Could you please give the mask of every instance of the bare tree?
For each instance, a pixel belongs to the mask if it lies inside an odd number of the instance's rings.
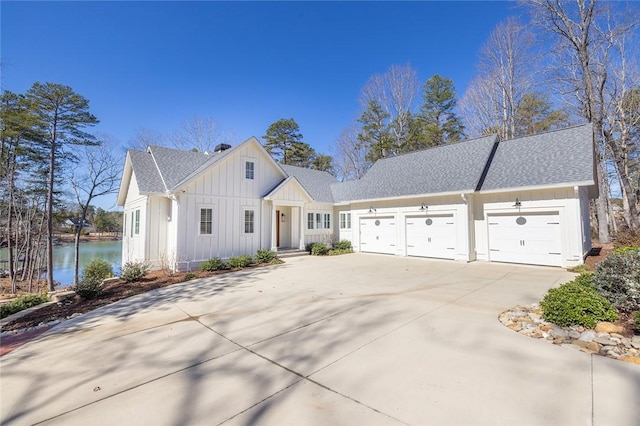
[[[178,149],[187,150],[196,149],[201,152],[212,152],[216,145],[223,143],[230,144],[233,139],[231,133],[224,130],[218,125],[217,121],[210,117],[205,117],[193,116],[182,123],[181,129],[170,138],[171,144]]]
[[[354,123],[349,127],[344,129],[336,141],[334,147],[334,154],[337,178],[343,181],[361,179],[372,164],[366,159],[367,153],[366,147],[362,144],[358,138],[359,129]]]
[[[534,34],[515,18],[510,17],[495,28],[481,49],[478,69],[480,74],[471,84],[461,102],[461,108],[468,122],[468,126],[478,134],[497,133],[505,140],[517,136],[516,125],[517,110],[524,95],[534,90],[535,59],[537,55],[534,49]]]
[[[153,130],[145,128],[139,128],[134,130],[134,133],[132,137],[128,142],[127,147],[131,149],[135,149],[143,151],[146,151],[147,147],[151,145],[162,146],[167,146],[168,142],[167,137],[160,132]]]
[[[416,96],[420,87],[417,76],[417,71],[408,64],[403,66],[393,65],[386,73],[373,75],[367,82],[361,92],[360,102],[365,110],[374,102],[388,115],[388,128],[393,138],[394,145],[400,149],[406,140],[409,124],[411,120],[411,111]]]
[[[611,56],[615,49],[615,41],[625,34],[629,34],[638,23],[636,11],[625,11],[624,17],[614,24],[615,19],[612,15],[611,3],[600,3],[596,0],[576,0],[572,3],[559,0],[526,0],[536,24],[554,37],[558,47],[552,52],[558,84],[567,99],[571,99],[577,113],[593,125],[598,159],[597,176],[599,195],[596,201],[596,210],[600,243],[610,243],[608,200],[609,195],[605,161],[607,148],[611,151],[616,167],[620,168],[622,158],[618,154],[619,147],[606,122],[606,116],[611,112],[605,100],[605,89],[610,78]],[[618,171],[622,186],[628,186],[628,178]],[[637,217],[637,209],[630,205],[630,213]]]
[[[74,285],[78,285],[79,265],[79,246],[81,233],[87,217],[87,213],[92,201],[98,197],[114,193],[118,190],[121,168],[120,157],[113,156],[113,144],[108,138],[103,138],[98,146],[86,146],[79,155],[82,161],[83,167],[79,170],[74,171],[71,182],[81,214],[76,220],[75,229],[74,272]]]

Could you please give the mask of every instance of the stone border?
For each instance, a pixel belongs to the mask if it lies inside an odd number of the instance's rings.
[[[537,302],[529,306],[517,306],[500,314],[499,319],[503,325],[523,335],[545,340],[546,342],[579,350],[586,353],[604,356],[640,365],[640,336],[636,335],[630,338],[620,335],[621,328],[612,323],[604,322],[598,323],[595,329],[587,329],[581,326],[560,327],[543,319],[541,308]]]
[[[15,313],[4,318],[0,319],[0,330],[8,324],[26,315],[44,307],[57,303],[59,303],[75,295],[74,291],[68,290],[70,291],[52,292],[48,293],[49,298],[50,296],[51,301],[40,304],[23,310]]]

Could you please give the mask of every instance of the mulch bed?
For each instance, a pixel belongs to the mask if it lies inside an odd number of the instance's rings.
[[[2,332],[29,328],[58,319],[65,319],[75,313],[83,314],[101,307],[132,296],[152,290],[169,286],[177,283],[184,282],[185,273],[170,274],[165,271],[151,271],[139,282],[128,283],[122,279],[108,284],[103,287],[103,292],[99,298],[93,299],[83,299],[76,295],[56,304],[52,304],[36,310],[2,327]],[[229,270],[211,272],[195,271],[191,272],[198,278],[213,276],[229,272]],[[248,268],[258,267],[266,265],[254,265]]]

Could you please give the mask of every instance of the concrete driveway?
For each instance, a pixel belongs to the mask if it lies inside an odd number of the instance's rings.
[[[255,425],[387,425],[465,425],[469,424],[550,425],[637,425],[640,418],[640,367],[564,348],[519,335],[498,323],[498,314],[515,305],[538,301],[548,288],[573,278],[563,269],[482,263],[463,263],[373,255],[355,254],[345,256],[292,258],[284,265],[238,272],[166,288],[128,299],[67,322],[1,359],[1,424],[120,425]]]

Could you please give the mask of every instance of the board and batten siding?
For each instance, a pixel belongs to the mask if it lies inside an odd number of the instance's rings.
[[[145,217],[147,209],[147,196],[140,194],[138,185],[136,180],[135,173],[132,173],[124,206],[123,217],[123,229],[127,231],[123,234],[122,259],[122,265],[130,261],[136,262],[143,261],[147,259],[145,250],[146,246],[146,238],[145,227],[147,222]],[[140,213],[139,233],[135,235],[132,223],[132,214],[135,221],[135,213],[138,209]]]
[[[316,203],[308,203],[304,205],[303,212],[303,217],[304,241],[305,245],[317,242],[321,242],[329,245],[335,237],[335,225],[337,218],[332,204]],[[328,229],[317,229],[314,225],[314,229],[308,229],[308,213],[330,214],[331,219],[330,228]]]
[[[147,202],[146,229],[145,227],[147,261],[153,269],[169,267],[175,254],[167,245],[168,225],[172,214],[171,207],[171,201],[169,198],[160,196],[149,196]]]
[[[257,250],[266,246],[270,229],[265,229],[266,220],[265,215],[270,216],[270,212],[265,211],[261,198],[285,178],[284,174],[265,156],[264,152],[251,144],[246,144],[226,158],[189,183],[177,195],[177,215],[180,219],[177,224],[176,232],[177,238],[176,242],[177,264],[180,270],[192,269],[205,260],[217,257],[224,259],[234,256],[247,254],[253,256]],[[200,212],[202,208],[212,208],[212,235],[200,235]],[[254,210],[254,233],[245,233],[245,210]],[[245,161],[254,161],[254,179],[245,179]]]
[[[590,241],[583,240],[583,230],[588,228],[589,216],[584,217],[584,203],[581,199],[580,192],[571,187],[569,188],[545,189],[528,191],[506,192],[476,195],[474,205],[474,222],[476,255],[478,260],[490,260],[489,249],[489,223],[488,218],[492,215],[515,214],[557,214],[560,222],[561,266],[568,268],[583,263],[583,255],[586,245],[590,245]],[[516,198],[521,202],[520,207],[515,206]]]

